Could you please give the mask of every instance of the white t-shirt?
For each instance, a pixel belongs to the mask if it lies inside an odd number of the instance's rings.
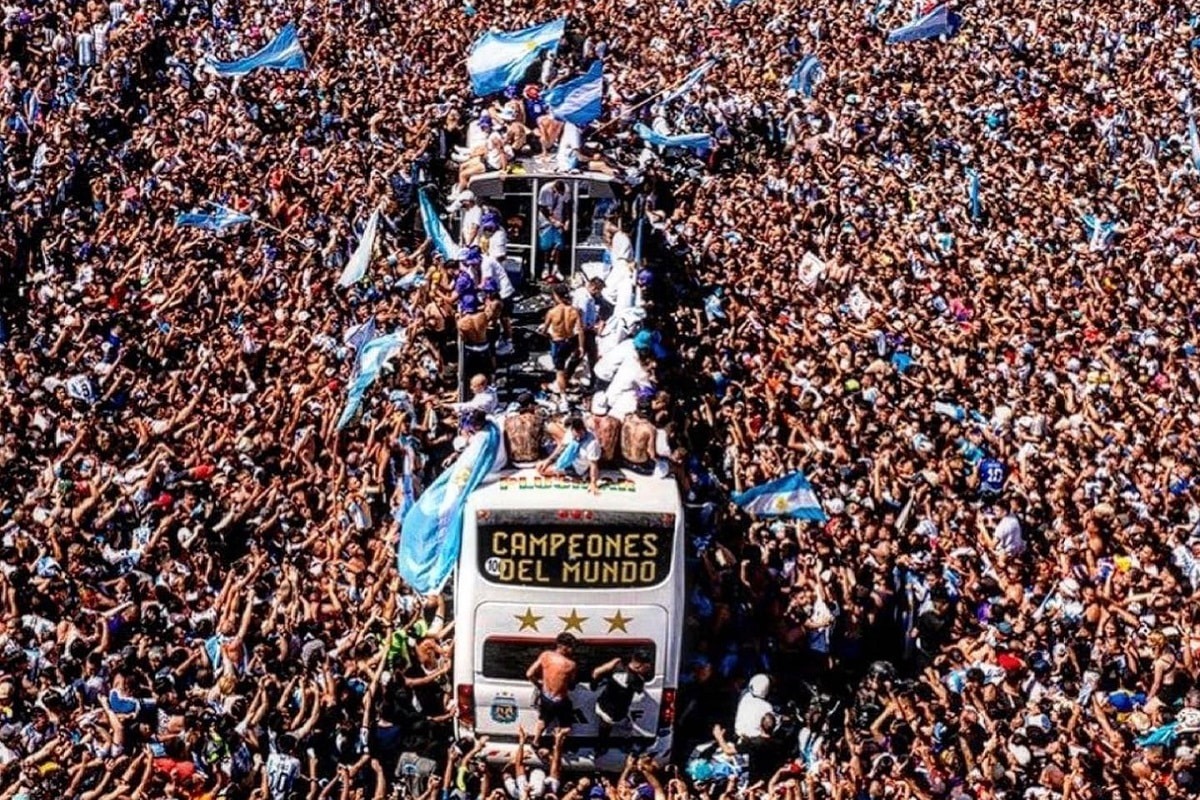
[[[301,766],[299,760],[294,756],[271,752],[267,760],[266,766],[268,789],[272,800],[283,800],[287,797],[300,773]]]
[[[1020,522],[1015,515],[1009,514],[1002,518],[998,524],[993,534],[993,538],[996,550],[1010,558],[1017,556],[1024,552],[1026,545],[1022,535]]]

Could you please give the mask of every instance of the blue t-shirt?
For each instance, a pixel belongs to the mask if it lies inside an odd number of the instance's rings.
[[[980,481],[980,488],[981,492],[996,493],[1001,492],[1007,476],[1007,470],[1003,462],[992,458],[985,458],[979,463],[978,470]]]

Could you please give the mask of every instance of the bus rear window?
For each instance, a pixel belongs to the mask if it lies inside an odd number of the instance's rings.
[[[519,639],[500,637],[490,637],[483,643],[482,667],[483,677],[498,680],[526,681],[526,672],[542,652],[554,647],[554,639]],[[578,640],[575,649],[575,659],[578,666],[577,674],[581,683],[586,681],[594,668],[614,658],[628,659],[634,652],[641,651],[648,655],[650,662],[656,664],[656,646],[652,640],[624,639],[616,640]]]
[[[672,527],[656,525],[601,524],[528,524],[491,522],[478,524],[478,571],[485,579],[495,584],[551,588],[586,589],[630,589],[651,587],[663,583],[670,575],[674,531]]]

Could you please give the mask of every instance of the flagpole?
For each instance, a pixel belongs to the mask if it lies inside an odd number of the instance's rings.
[[[303,246],[304,244],[303,240],[275,226],[253,217],[249,220],[251,224],[263,227],[273,231]],[[218,209],[235,213],[241,213],[222,205],[211,201],[207,201],[208,204]]]

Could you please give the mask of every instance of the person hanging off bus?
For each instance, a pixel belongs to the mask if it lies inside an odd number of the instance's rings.
[[[538,465],[538,474],[544,477],[558,477],[579,480],[587,478],[591,494],[599,494],[599,466],[602,454],[601,445],[595,434],[589,429],[581,416],[572,416],[567,422],[566,428],[553,453]]]
[[[653,676],[653,666],[649,654],[638,649],[627,661],[617,657],[595,668],[591,676],[591,687],[596,693],[595,714],[598,726],[598,737],[595,755],[600,756],[608,751],[607,743],[614,727],[628,720],[633,700],[644,693],[645,682]]]
[[[576,637],[567,631],[556,636],[554,648],[542,652],[526,672],[526,676],[536,687],[535,702],[538,712],[538,721],[535,728],[533,739],[538,742],[547,727],[569,729],[573,725],[574,710],[570,695],[577,678],[577,664],[574,658]]]

